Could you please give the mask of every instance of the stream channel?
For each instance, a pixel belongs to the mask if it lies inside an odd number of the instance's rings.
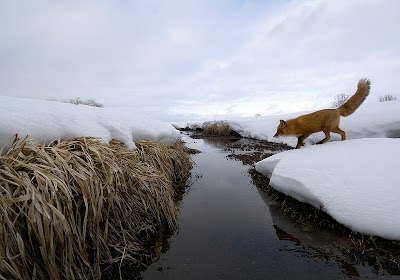
[[[166,241],[158,258],[140,275],[140,279],[343,279],[354,278],[362,279],[391,278],[396,276],[384,275],[367,264],[354,264],[335,247],[346,239],[324,230],[313,231],[292,222],[273,209],[271,198],[253,184],[248,171],[249,167],[238,161],[226,158],[230,151],[224,151],[229,141],[213,141],[205,139],[193,139],[184,134],[183,139],[188,147],[202,151],[192,157],[195,165],[192,171],[193,182],[187,190],[179,206],[179,229]]]

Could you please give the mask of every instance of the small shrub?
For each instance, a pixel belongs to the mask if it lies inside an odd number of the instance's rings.
[[[383,96],[380,96],[378,100],[379,100],[379,102],[393,101],[397,100],[397,97],[390,94],[387,94]]]
[[[68,100],[62,99],[61,100],[54,98],[50,98],[46,100],[50,101],[54,101],[58,102],[67,103],[78,105],[79,104],[96,107],[104,107],[104,105],[96,102],[94,99],[81,100],[79,97],[75,97],[77,98],[72,98]]]
[[[344,93],[340,93],[342,94],[339,94],[334,97],[334,101],[332,103],[332,108],[337,108],[345,104],[348,99],[349,99],[349,95]]]

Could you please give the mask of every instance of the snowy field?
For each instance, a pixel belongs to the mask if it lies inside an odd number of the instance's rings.
[[[306,146],[298,150],[292,150],[283,152],[270,157],[256,164],[256,170],[269,177],[271,186],[287,195],[291,196],[302,202],[308,203],[326,212],[339,222],[353,230],[368,235],[380,236],[387,239],[400,240],[400,108],[400,101],[391,101],[362,104],[355,113],[347,117],[342,117],[340,127],[347,133],[347,140],[342,142],[339,134],[331,133],[332,138],[328,143],[321,145],[310,145],[324,139],[324,133],[317,133],[310,136],[306,141]],[[303,112],[296,114],[266,117],[258,117],[221,121],[220,123],[227,124],[243,136],[284,143],[294,147],[297,142],[297,137],[287,137],[273,138],[280,119],[286,120],[309,112]],[[207,126],[210,122],[180,123],[182,127],[188,126],[192,128]]]
[[[124,142],[129,149],[135,149],[134,141],[141,140],[147,140],[160,141],[164,143],[170,143],[175,141],[180,138],[180,133],[170,124],[139,115],[125,108],[99,108],[82,105],[76,105],[65,103],[10,97],[4,96],[0,96],[0,148],[16,133],[22,138],[28,135],[34,139],[42,139],[48,142],[59,138],[80,137],[84,136],[99,137],[108,142],[114,138]]]

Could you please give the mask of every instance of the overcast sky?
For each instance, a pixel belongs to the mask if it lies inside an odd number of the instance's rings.
[[[330,107],[335,95],[342,93],[353,94],[359,79],[364,77],[371,78],[371,93],[366,102],[376,102],[379,96],[390,94],[400,97],[399,85],[400,71],[400,0],[319,0],[303,1],[187,0],[99,1],[81,1],[20,0],[0,2],[0,95],[42,99],[79,97],[83,99],[92,98],[108,107],[125,106],[143,114],[167,121],[232,118],[239,116],[269,115],[325,108]]]

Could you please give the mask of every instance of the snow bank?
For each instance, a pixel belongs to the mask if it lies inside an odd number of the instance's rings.
[[[271,178],[270,183],[272,187],[302,202],[308,203],[317,208],[321,208],[339,222],[353,230],[364,234],[378,236],[389,239],[400,240],[400,175],[399,171],[400,163],[400,139],[383,139],[363,139],[333,142],[320,145],[304,147],[298,150],[291,150],[274,155],[256,164],[256,170],[261,173]]]
[[[391,101],[389,102],[380,102],[363,104],[351,115],[347,117],[341,117],[340,128],[345,131],[348,139],[371,138],[391,138],[400,137],[400,101]],[[244,137],[248,137],[256,139],[282,143],[295,147],[297,143],[297,138],[293,136],[273,138],[280,119],[287,120],[311,112],[300,112],[300,113],[281,115],[277,116],[255,117],[241,118],[229,120],[221,120],[216,123],[227,124],[234,130]],[[188,123],[177,123],[178,127],[200,128],[215,122],[190,122]],[[324,138],[324,134],[322,132],[311,135],[306,141],[306,145],[318,142]],[[340,140],[340,134],[331,133],[332,137],[330,141],[335,141]]]
[[[180,133],[170,124],[142,116],[135,113],[126,108],[99,108],[82,105],[77,105],[55,102],[0,96],[0,147],[5,144],[16,132],[22,137],[28,135],[35,139],[43,139],[50,141],[61,138],[88,136],[93,137],[99,137],[108,142],[114,138],[124,142],[129,149],[135,148],[134,141],[141,140],[147,140],[160,141],[166,143],[172,142],[180,138]]]

